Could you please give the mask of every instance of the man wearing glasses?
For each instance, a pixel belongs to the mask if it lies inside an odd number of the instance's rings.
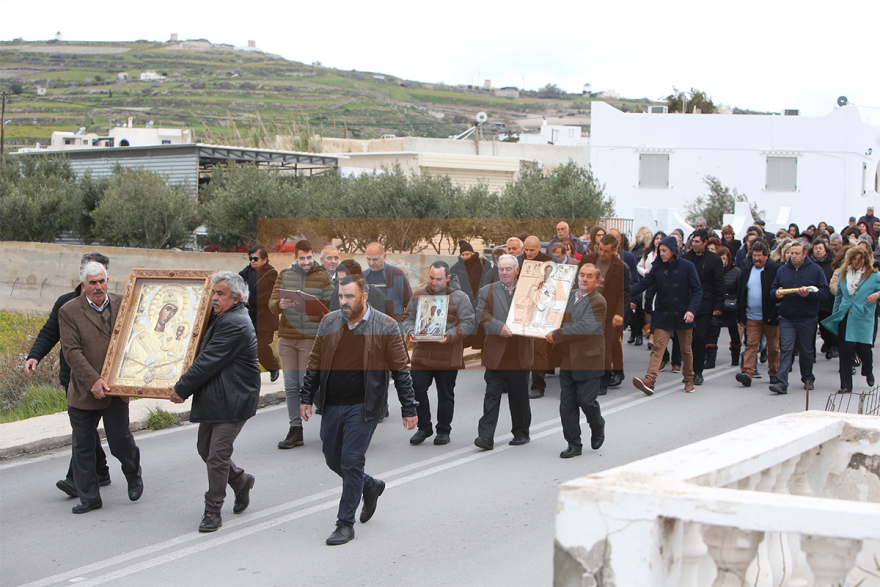
[[[297,260],[291,267],[280,272],[269,301],[269,309],[276,314],[280,314],[277,348],[283,373],[290,428],[286,438],[278,443],[278,449],[289,449],[303,445],[303,428],[300,413],[300,394],[311,349],[323,315],[302,313],[296,310],[292,301],[280,298],[280,290],[295,290],[314,296],[328,307],[334,288],[330,277],[323,267],[316,262],[311,243],[303,239],[296,243],[294,251]]]

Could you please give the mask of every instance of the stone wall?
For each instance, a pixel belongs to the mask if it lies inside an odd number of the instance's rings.
[[[80,259],[87,252],[97,251],[110,257],[109,275],[110,291],[121,294],[125,287],[129,270],[133,268],[204,269],[240,271],[248,264],[247,257],[244,253],[210,253],[168,250],[161,250],[3,241],[0,245],[0,298],[5,311],[49,313],[59,295],[73,290],[79,283],[78,275]],[[408,274],[414,289],[427,280],[427,267],[439,258],[452,265],[458,257],[447,255],[389,255],[386,261],[404,269]],[[289,267],[294,261],[294,254],[270,254],[270,263],[277,269]],[[343,259],[353,257],[366,269],[366,255],[342,255]]]

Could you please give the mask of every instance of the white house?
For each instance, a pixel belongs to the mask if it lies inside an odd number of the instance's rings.
[[[589,137],[582,136],[582,130],[580,126],[559,125],[549,125],[545,119],[542,124],[539,134],[520,133],[519,138],[519,143],[524,144],[548,144],[560,146],[587,146],[591,143]]]
[[[134,147],[160,145],[185,144],[192,143],[191,129],[154,128],[150,126],[143,128],[136,128],[132,126],[133,120],[129,118],[128,125],[111,128],[106,136],[100,136],[94,133],[84,134],[84,128],[75,133],[66,131],[56,131],[52,133],[51,143],[47,150],[58,150],[109,147]]]
[[[140,73],[138,79],[141,81],[149,81],[162,80],[166,77],[154,71],[147,71]]]
[[[607,193],[615,198],[616,214],[633,219],[636,209],[684,209],[687,203],[708,192],[703,180],[706,175],[716,176],[725,187],[735,188],[766,211],[767,225],[797,223],[803,227],[823,220],[836,227],[844,227],[848,216],[862,216],[867,206],[872,205],[879,209],[878,178],[880,171],[880,128],[863,122],[859,109],[851,104],[819,117],[766,115],[672,114],[626,114],[604,103],[594,101],[593,105],[590,145],[592,168],[598,180],[605,184]]]

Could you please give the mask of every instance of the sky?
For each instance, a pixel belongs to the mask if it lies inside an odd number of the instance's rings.
[[[841,94],[860,107],[874,125],[880,122],[880,31],[880,0],[856,0],[845,3],[816,3],[773,0],[694,4],[638,0],[523,3],[453,0],[432,3],[392,0],[381,2],[325,2],[193,3],[163,0],[140,3],[99,0],[44,0],[35,4],[13,0],[0,0],[0,39],[49,40],[60,30],[65,40],[118,41],[166,41],[176,32],[181,40],[205,38],[215,43],[246,45],[252,38],[261,50],[303,63],[321,62],[324,66],[382,73],[416,81],[466,84],[491,79],[492,85],[536,89],[553,82],[565,91],[580,93],[587,82],[594,91],[614,89],[624,97],[660,99],[677,89],[702,89],[717,103],[752,110],[777,112],[796,107],[804,115],[822,116],[832,110]]]

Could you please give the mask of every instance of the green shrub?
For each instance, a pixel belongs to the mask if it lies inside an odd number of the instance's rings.
[[[178,414],[169,412],[160,407],[153,409],[149,409],[149,428],[152,430],[159,430],[180,425],[181,421]]]
[[[34,417],[67,411],[67,402],[64,390],[56,386],[39,385],[26,388],[20,397],[15,407],[10,410],[0,410],[0,423],[4,423],[27,419]]]
[[[59,386],[59,344],[39,363],[35,373],[30,377],[26,376],[24,370],[25,359],[40,329],[46,320],[46,316],[5,312],[0,312],[0,416],[5,421],[7,412],[14,412],[22,406],[40,404],[31,393],[31,389],[55,388],[63,399],[65,394]],[[42,412],[49,413],[59,411],[53,408],[51,412]],[[59,408],[65,410],[66,403]]]

